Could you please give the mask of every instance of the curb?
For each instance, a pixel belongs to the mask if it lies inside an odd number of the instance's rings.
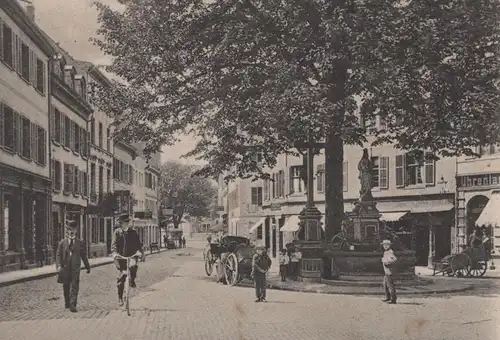
[[[382,288],[379,294],[374,292],[353,292],[331,291],[327,291],[304,288],[297,288],[285,287],[277,286],[269,283],[267,289],[307,293],[325,294],[332,295],[348,295],[357,296],[361,295],[366,296],[377,296],[383,293]],[[404,292],[406,291],[398,291],[397,294],[402,296],[409,295],[431,295],[451,293],[456,293],[468,291],[474,289],[473,285],[467,285],[460,288],[454,288],[443,290],[414,291]],[[241,283],[237,286],[248,288],[253,288],[253,285],[247,283],[241,284]]]
[[[55,269],[53,272],[31,275],[33,276],[28,276],[8,281],[0,282],[0,288],[16,284],[42,279],[58,275]],[[112,259],[111,259],[98,263],[90,264],[90,268],[94,268],[110,264],[114,262]],[[164,249],[159,252],[155,252],[151,254],[146,254],[147,257],[158,254],[160,254],[171,249]],[[85,267],[81,267],[81,269],[85,269]],[[48,265],[53,266],[54,264]]]

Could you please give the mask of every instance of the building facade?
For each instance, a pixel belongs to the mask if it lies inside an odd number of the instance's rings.
[[[48,133],[50,129],[49,114],[50,101],[49,62],[55,52],[49,41],[24,10],[16,1],[1,1],[0,6],[0,271],[5,271],[26,268],[50,262],[52,256],[51,237],[49,225],[51,202],[51,184],[50,153],[48,139]]]
[[[474,231],[474,227],[486,227],[488,235],[493,240],[492,245],[492,254],[496,259],[499,253],[500,243],[499,239],[500,235],[500,147],[496,146],[487,146],[489,147],[479,148],[476,152],[482,157],[474,157],[462,158],[458,161],[457,168],[457,224],[452,233],[452,247],[458,253],[460,245],[466,244],[469,235]]]
[[[51,218],[53,235],[52,244],[54,248],[65,235],[65,220],[74,220],[77,224],[79,237],[88,241],[88,234],[86,212],[89,194],[88,183],[88,163],[90,153],[88,139],[88,123],[93,111],[87,101],[87,86],[85,77],[77,73],[73,59],[59,48],[58,53],[51,59],[51,94],[50,123],[51,172],[53,193]]]
[[[89,185],[90,191],[87,212],[87,224],[89,245],[89,254],[94,257],[101,256],[105,256],[111,252],[112,233],[114,228],[114,210],[116,207],[116,201],[114,196],[113,173],[113,154],[114,150],[113,133],[113,118],[108,114],[100,110],[93,103],[90,95],[89,101],[94,111],[88,125],[89,150],[90,150],[88,169],[89,177]],[[76,64],[78,70],[87,80],[87,86],[91,93],[95,83],[104,86],[110,84],[109,80],[99,69],[89,62],[77,61]]]

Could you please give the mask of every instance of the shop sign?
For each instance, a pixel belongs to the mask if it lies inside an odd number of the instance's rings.
[[[492,173],[488,174],[460,176],[457,177],[457,183],[459,188],[474,188],[481,187],[496,186],[500,186],[500,173]]]

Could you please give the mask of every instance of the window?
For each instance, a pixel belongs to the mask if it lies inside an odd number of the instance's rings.
[[[383,115],[378,115],[379,125],[379,130],[383,131],[387,131],[388,130],[388,126],[387,117]]]
[[[36,61],[36,88],[40,93],[44,94],[45,92],[45,63],[41,60],[37,58]]]
[[[81,143],[80,136],[80,128],[75,122],[74,124],[74,151],[78,153],[81,153],[81,146],[80,141]]]
[[[430,152],[426,152],[419,157],[417,156],[408,154],[406,155],[400,155],[396,156],[396,186],[400,187],[424,184],[427,185],[435,185],[435,162],[434,155]]]
[[[2,32],[3,42],[2,40],[3,59],[4,63],[11,67],[12,68],[14,67],[13,62],[13,48],[12,31],[10,27],[5,24],[3,24]]]
[[[29,119],[25,117],[21,117],[22,131],[22,156],[27,159],[30,159],[31,155],[31,123]]]
[[[101,166],[99,166],[99,174],[98,185],[98,189],[99,199],[101,200],[103,195],[104,189],[104,168]]]
[[[110,130],[111,129],[107,128],[106,133],[106,141],[107,145],[106,146],[106,150],[109,152],[111,152],[111,139]]]
[[[72,175],[73,177],[72,166],[69,164],[64,164],[64,192],[65,194],[69,194],[71,192],[72,186]]]
[[[74,122],[70,120],[70,148],[71,150],[75,150],[75,124]]]
[[[4,104],[3,107],[3,126],[4,130],[3,137],[3,146],[11,151],[16,151],[16,133],[15,114],[13,109],[8,106]]]
[[[262,187],[252,187],[251,190],[251,204],[254,205],[258,206],[262,206]]]
[[[83,196],[87,197],[88,195],[88,176],[87,172],[83,172]]]
[[[74,166],[73,169],[73,192],[75,195],[79,195],[80,193],[80,175],[78,167]]]
[[[406,185],[417,185],[423,183],[423,175],[424,169],[422,160],[417,157],[411,155],[407,155],[406,158],[405,174],[406,178]]]
[[[372,165],[372,187],[375,188],[388,189],[388,157],[371,157]]]
[[[259,239],[259,240],[263,239],[263,227],[261,224],[257,229],[257,239]]]
[[[107,191],[109,194],[112,190],[111,189],[111,183],[112,185],[111,180],[112,182],[111,177],[111,170],[109,169],[107,169]]]
[[[290,193],[299,193],[303,192],[303,185],[301,175],[302,166],[292,166],[290,172]]]
[[[91,221],[91,243],[94,244],[98,243],[99,235],[98,237],[99,232],[97,222],[97,218],[92,218]]]
[[[265,179],[267,180],[264,180],[263,193],[263,199],[264,201],[268,201],[270,197],[269,196],[269,183],[270,183],[269,179]]]
[[[71,139],[72,141],[71,132],[72,128],[70,127],[72,126],[71,121],[68,116],[64,116],[64,135],[65,133],[64,142],[64,146],[68,147],[66,148],[71,148]]]
[[[60,192],[61,188],[62,175],[61,168],[61,164],[59,161],[55,160],[53,160],[53,170],[52,168],[53,175],[53,179],[52,177],[53,183],[53,187],[54,191]]]
[[[54,115],[54,140],[59,143],[61,142],[62,136],[61,131],[62,133],[63,127],[61,123],[61,115],[60,111],[56,108],[53,109]]]
[[[325,164],[319,164],[317,167],[317,180],[316,182],[317,186],[317,190],[320,194],[321,193],[325,191]]]
[[[91,172],[90,177],[91,175],[90,184],[90,192],[91,194],[95,194],[96,184],[96,165],[93,163],[90,168],[91,168]]]
[[[21,41],[21,75],[25,80],[29,81],[30,79],[30,65],[31,67],[30,58],[30,54],[29,47]]]
[[[44,166],[46,165],[46,130],[39,126],[37,128],[37,144],[38,148],[37,157],[37,163]]]
[[[348,162],[343,162],[343,191],[346,192],[348,191]]]
[[[91,143],[95,145],[95,120],[94,117],[91,121],[91,125],[90,138]]]
[[[99,122],[99,132],[98,130],[99,136],[98,136],[99,138],[99,147],[102,148],[103,148],[103,126],[101,122]]]

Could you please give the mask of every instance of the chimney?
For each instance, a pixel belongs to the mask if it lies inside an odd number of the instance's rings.
[[[29,18],[34,22],[35,20],[35,8],[33,4],[32,3],[28,3],[26,7],[26,11]]]

